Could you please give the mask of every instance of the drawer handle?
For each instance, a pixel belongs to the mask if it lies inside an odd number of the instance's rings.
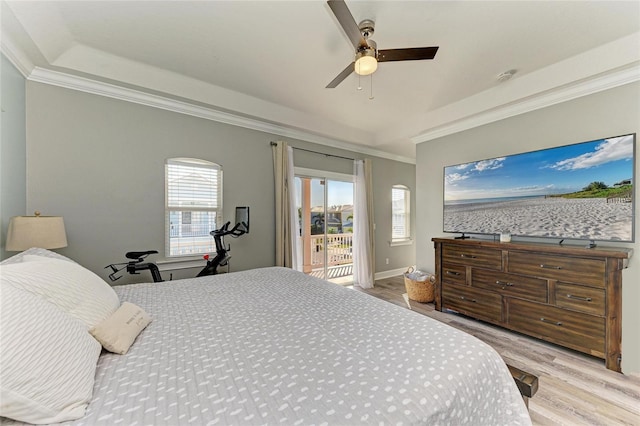
[[[540,321],[553,324],[559,326],[563,325],[562,324],[562,322],[558,321],[554,321],[546,319],[543,316],[542,318],[541,316]]]
[[[461,300],[465,300],[470,301],[474,303],[477,303],[477,300],[475,299],[469,299],[463,296],[460,296]]]
[[[544,264],[540,264],[540,267],[546,269],[551,269],[560,270],[563,268],[560,266],[548,265]]]
[[[451,275],[458,276],[462,274],[459,272],[447,270],[445,273],[447,274],[445,275]]]
[[[514,284],[510,282],[509,282],[502,281],[498,280],[497,279],[495,283],[499,285],[508,286],[513,286]]]
[[[567,294],[566,298],[573,299],[582,301],[591,302],[592,300],[592,298],[588,297],[583,297],[570,294]]]
[[[465,258],[475,259],[477,256],[474,255],[462,254],[461,253],[460,257]]]

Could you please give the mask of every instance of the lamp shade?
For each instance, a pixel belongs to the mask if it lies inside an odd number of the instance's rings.
[[[35,216],[16,216],[11,218],[8,227],[6,246],[6,251],[21,251],[26,250],[32,247],[38,247],[48,249],[62,248],[67,246],[67,240],[63,218],[59,216],[40,216],[39,212],[35,212]]]

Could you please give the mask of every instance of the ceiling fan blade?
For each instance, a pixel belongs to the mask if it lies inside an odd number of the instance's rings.
[[[343,0],[331,0],[326,1],[346,34],[356,49],[360,47],[368,47],[367,43],[360,31],[359,27],[348,8],[346,4]]]
[[[378,51],[378,62],[384,62],[397,61],[434,59],[439,47],[435,46],[435,47],[410,48],[398,49],[387,49]]]
[[[351,74],[354,70],[355,61],[351,63],[337,76],[325,87],[328,88],[334,88],[338,85]]]

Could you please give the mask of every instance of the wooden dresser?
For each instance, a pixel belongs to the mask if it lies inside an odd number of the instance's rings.
[[[450,310],[598,357],[603,358],[607,368],[620,372],[621,364],[621,301],[622,269],[627,268],[632,249],[602,247],[590,248],[576,246],[535,243],[503,243],[486,240],[432,238],[435,248],[436,282],[435,306],[437,310]]]

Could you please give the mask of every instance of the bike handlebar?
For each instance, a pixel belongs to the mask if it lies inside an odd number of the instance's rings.
[[[236,237],[241,236],[247,232],[242,229],[238,229],[244,224],[238,223],[230,230],[228,229],[231,223],[232,222],[228,221],[219,229],[211,231],[209,235],[216,236],[223,236],[230,235]]]

